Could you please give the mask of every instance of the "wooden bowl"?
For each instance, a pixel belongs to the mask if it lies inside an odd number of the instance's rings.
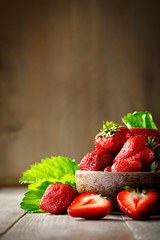
[[[146,189],[156,189],[160,197],[160,173],[142,172],[131,172],[133,173],[125,172],[115,172],[93,171],[83,171],[77,170],[75,175],[76,177],[76,186],[79,193],[89,192],[93,192],[107,197],[111,200],[112,204],[112,208],[111,212],[114,213],[120,213],[121,211],[117,203],[117,195],[120,191],[124,190],[124,186],[129,186],[135,188],[140,188],[141,190]],[[159,203],[159,207],[156,212],[156,213],[160,213],[160,205]],[[160,199],[159,202],[160,204]]]

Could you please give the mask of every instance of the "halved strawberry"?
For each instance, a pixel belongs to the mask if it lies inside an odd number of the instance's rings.
[[[106,197],[102,197],[102,196],[95,193],[87,192],[88,193],[83,193],[76,198],[69,207],[68,210],[68,214],[73,217],[79,217],[87,219],[100,219],[108,215],[111,209],[111,202]]]
[[[158,195],[156,192],[152,191],[144,191],[144,189],[141,193],[137,190],[136,192],[134,189],[127,188],[130,190],[124,190],[120,192],[117,196],[117,201],[120,208],[122,212],[126,214],[128,216],[134,219],[140,220],[141,219],[145,219],[152,215],[155,211],[157,207],[158,203]]]

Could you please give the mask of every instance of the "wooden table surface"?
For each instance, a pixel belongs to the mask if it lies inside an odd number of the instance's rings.
[[[72,239],[81,240],[79,239],[88,240],[127,240],[138,240],[142,239],[149,240],[156,240],[160,239],[160,216],[153,216],[148,219],[144,221],[136,221],[129,218],[123,215],[109,215],[103,219],[99,220],[84,220],[79,218],[75,219],[67,215],[37,214],[29,214],[20,209],[19,204],[21,200],[26,189],[18,188],[0,188],[0,240],[32,240],[36,239],[38,240],[45,239],[49,240],[52,239],[61,240],[65,239],[68,240]]]

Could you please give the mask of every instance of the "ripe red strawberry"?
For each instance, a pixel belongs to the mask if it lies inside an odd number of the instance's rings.
[[[113,163],[123,160],[138,161],[142,164],[142,168],[145,169],[149,168],[154,161],[155,159],[155,155],[153,150],[149,148],[144,136],[140,135],[133,135],[135,136],[131,136],[124,144],[122,148],[115,158],[113,162]]]
[[[134,135],[143,135],[146,139],[147,141],[149,136],[150,138],[151,136],[151,140],[152,138],[155,142],[160,143],[160,133],[159,131],[155,129],[143,128],[131,128],[129,129],[133,136]]]
[[[103,128],[97,136],[96,134],[95,141],[95,145],[96,149],[105,149],[114,154],[117,154],[120,150],[124,143],[131,135],[131,134],[130,130],[125,127],[118,126],[120,125],[112,122],[107,122],[103,124]]]
[[[117,196],[117,201],[120,208],[122,212],[126,214],[128,216],[134,219],[140,220],[141,219],[145,219],[150,216],[154,213],[157,207],[158,201],[158,195],[156,192],[152,191],[147,191],[149,192],[144,191],[143,190],[141,194],[139,191],[137,192],[133,189],[131,190],[125,190],[120,192]]]
[[[111,172],[141,172],[142,166],[142,164],[138,161],[134,161],[125,160],[121,161],[118,161],[113,164],[111,168]]]
[[[111,209],[111,204],[110,200],[95,193],[88,192],[80,195],[75,199],[69,207],[68,210],[68,214],[73,217],[79,217],[87,219],[100,219],[108,215]]]
[[[66,184],[57,183],[53,183],[48,186],[40,202],[39,208],[47,212],[55,214],[61,214],[66,212],[68,207],[77,196],[78,194],[77,190],[70,186]]]
[[[84,156],[80,163],[80,170],[91,171],[103,171],[107,165],[108,166],[111,165],[113,160],[113,157],[111,153],[103,149],[98,149],[100,150],[96,150],[89,153]]]

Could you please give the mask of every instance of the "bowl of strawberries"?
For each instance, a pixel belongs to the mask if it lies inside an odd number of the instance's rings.
[[[121,126],[112,122],[104,122],[102,130],[95,136],[95,150],[86,154],[80,162],[80,170],[76,170],[76,186],[79,193],[92,192],[100,194],[109,198],[112,203],[112,212],[120,212],[117,197],[119,193],[123,190],[125,186],[143,191],[143,193],[149,191],[156,191],[159,195],[160,191],[160,133],[157,128],[150,113],[146,112],[133,112],[122,118],[122,120],[125,126]],[[158,207],[156,211],[159,211]]]

